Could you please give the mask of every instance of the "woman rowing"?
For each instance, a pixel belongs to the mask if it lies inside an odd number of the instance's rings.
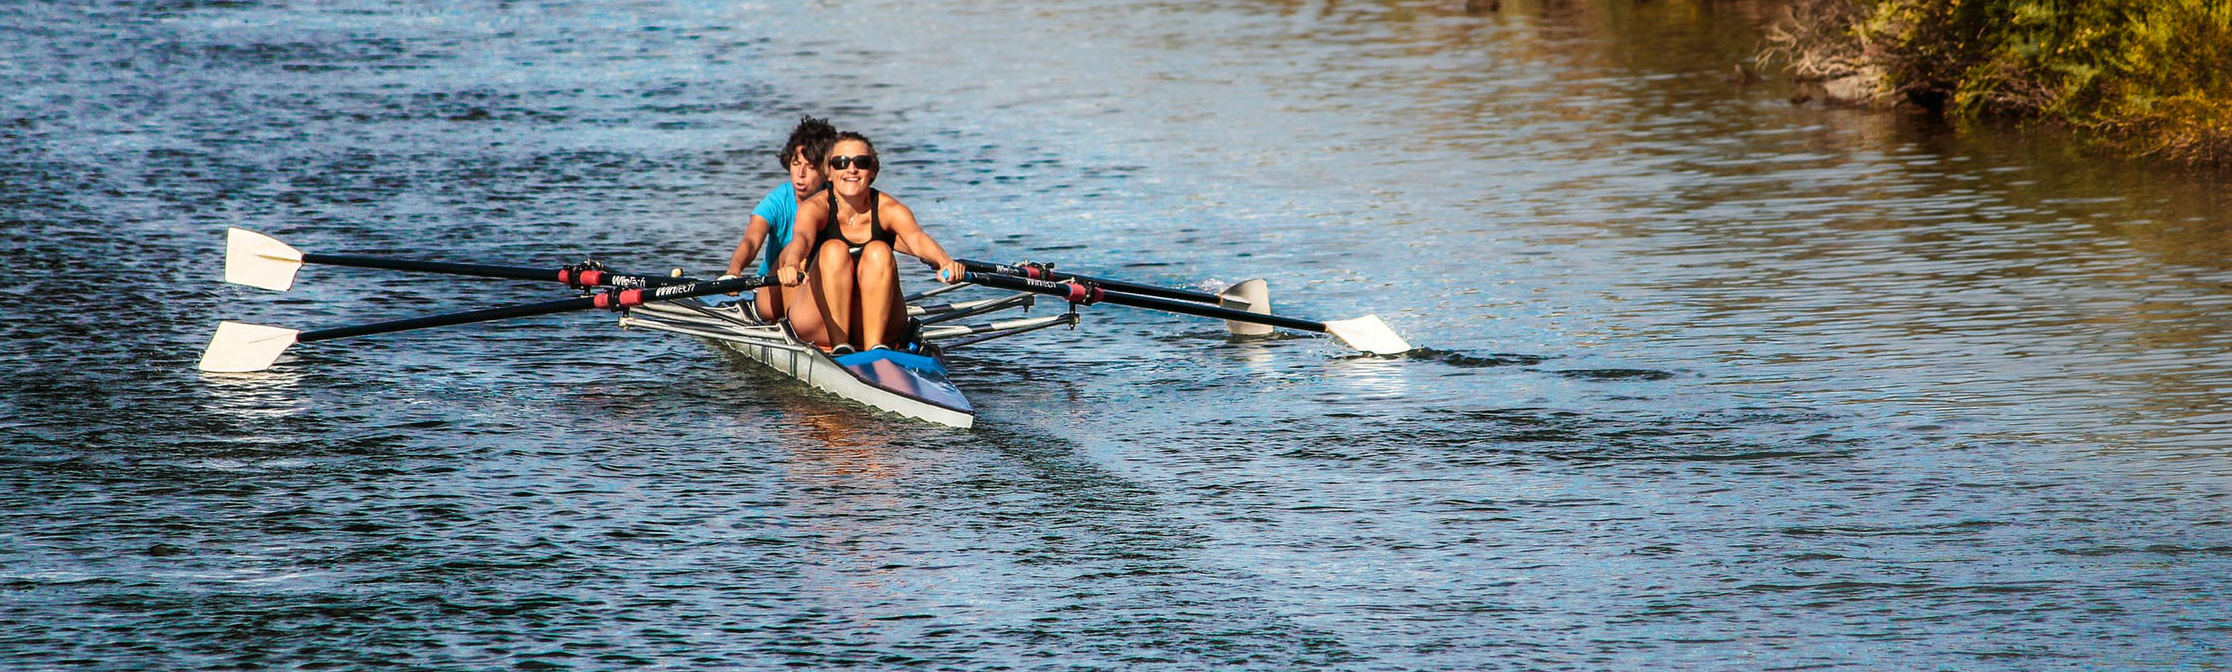
[[[910,207],[872,188],[879,164],[871,141],[849,130],[838,134],[823,163],[831,186],[799,203],[794,234],[777,267],[777,279],[786,287],[806,286],[803,298],[788,305],[791,326],[798,335],[836,353],[904,345],[907,317],[899,289],[895,252],[911,255],[939,269],[939,280],[951,284],[959,281],[965,269],[919,226]]]
[[[767,255],[759,261],[757,275],[766,276],[772,272],[773,262],[792,239],[796,212],[800,203],[828,185],[822,160],[837,135],[836,129],[824,120],[806,116],[794,129],[776,157],[789,175],[788,183],[772,189],[751,213],[746,232],[732,254],[725,277],[737,276],[764,249]],[[756,291],[755,309],[762,320],[772,321],[784,315],[788,303],[793,302],[796,290],[792,288],[762,287]]]

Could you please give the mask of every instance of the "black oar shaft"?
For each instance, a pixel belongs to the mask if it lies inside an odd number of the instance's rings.
[[[307,342],[523,317],[596,308],[621,309],[652,302],[746,290],[773,283],[772,276],[746,276],[727,280],[691,282],[649,289],[615,290],[592,296],[405,319],[363,325],[302,332],[295,337],[296,342]]]
[[[965,281],[985,286],[1016,291],[1027,291],[1062,297],[1074,304],[1110,303],[1204,317],[1259,324],[1313,332],[1327,332],[1327,327],[1324,323],[1269,314],[1230,309],[1215,306],[1115,291],[1086,282],[1073,281],[1059,282],[1018,277],[996,273],[972,272],[964,276]]]
[[[304,253],[301,258],[305,263],[379,269],[529,280],[554,281],[558,279],[556,269],[429,261],[422,261],[341,254]]]
[[[540,281],[551,281],[584,286],[652,287],[672,285],[694,281],[690,279],[630,275],[592,269],[572,268],[544,268],[401,259],[360,255],[304,253],[301,260],[305,263],[391,270]]]
[[[597,297],[582,297],[571,299],[398,320],[377,323],[304,332],[296,336],[297,343],[351,337],[485,321],[489,321],[595,308]]]
[[[1059,282],[1072,280],[1099,286],[1105,289],[1139,295],[1158,297],[1215,305],[1220,304],[1220,297],[1215,294],[1069,273],[1033,265],[1006,265],[967,259],[956,259],[968,270],[980,273],[988,273]]]

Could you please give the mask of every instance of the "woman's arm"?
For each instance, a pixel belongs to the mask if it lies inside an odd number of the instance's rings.
[[[777,278],[784,286],[794,286],[803,280],[803,269],[816,243],[821,227],[818,223],[828,219],[827,205],[822,198],[811,197],[800,203],[793,221],[792,239],[782,251],[775,267]]]
[[[909,207],[888,195],[881,212],[899,244],[895,246],[897,250],[918,258],[939,270],[939,279],[948,284],[959,282],[964,269],[934,240],[922,228]]]

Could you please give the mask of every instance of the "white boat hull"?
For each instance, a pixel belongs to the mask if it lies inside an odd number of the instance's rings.
[[[698,336],[826,392],[881,411],[957,428],[971,428],[975,413],[965,397],[946,379],[943,359],[934,346],[926,346],[924,353],[903,353],[879,350],[834,358],[789,333],[783,326],[760,323],[736,304],[702,308],[651,304],[622,319],[623,326],[648,328]]]
[[[737,352],[776,371],[843,398],[899,415],[964,429],[973,426],[974,414],[917,399],[868,382],[817,349],[807,352],[757,343],[713,339],[718,346]]]

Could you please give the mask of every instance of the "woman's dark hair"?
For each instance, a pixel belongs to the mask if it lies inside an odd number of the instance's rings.
[[[863,135],[852,131],[844,131],[836,134],[831,141],[823,146],[822,154],[824,164],[828,159],[828,153],[834,150],[835,145],[843,141],[851,140],[860,142],[867,146],[870,154],[875,154],[876,152],[873,142]]]
[[[793,157],[802,155],[817,163],[823,161],[830,147],[838,136],[836,129],[825,120],[803,115],[801,122],[793,130],[777,157],[779,166],[785,171],[789,171],[789,162]]]

